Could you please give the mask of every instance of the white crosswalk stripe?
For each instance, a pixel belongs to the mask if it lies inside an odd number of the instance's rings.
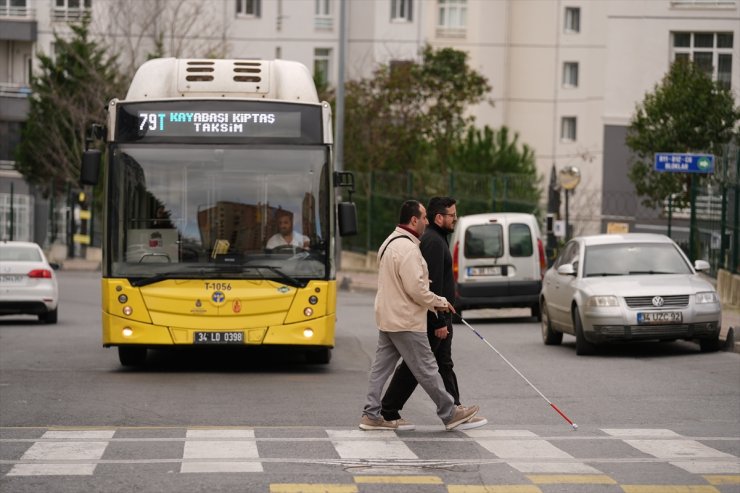
[[[241,461],[237,459],[259,459],[254,430],[248,429],[189,429],[186,433],[186,438],[199,440],[189,440],[185,442],[181,472],[186,473],[233,472],[262,472],[263,468],[261,463],[257,461]]]
[[[701,442],[740,442],[738,437],[687,437],[668,429],[605,429],[590,435],[582,433],[552,437],[538,435],[530,430],[481,428],[457,433],[443,433],[439,427],[414,433],[387,431],[364,431],[356,429],[329,429],[310,432],[310,436],[293,437],[273,428],[185,428],[163,437],[155,433],[150,437],[140,431],[133,436],[125,429],[52,429],[30,438],[6,438],[0,433],[0,447],[4,442],[31,443],[18,458],[0,460],[0,464],[10,464],[7,476],[80,476],[97,474],[99,464],[106,464],[105,471],[117,464],[135,464],[148,462],[124,456],[116,456],[116,446],[157,442],[165,444],[178,454],[154,461],[176,464],[181,473],[268,473],[272,463],[318,463],[359,468],[369,464],[373,467],[443,467],[468,464],[488,465],[505,464],[522,474],[559,475],[603,475],[604,464],[645,460],[631,455],[627,457],[609,457],[608,450],[618,450],[616,442],[626,444],[648,456],[651,463],[680,468],[694,475],[740,475],[740,458]],[[269,451],[272,443],[299,443],[322,442],[331,444],[331,452],[326,448],[317,456],[279,458],[269,455],[261,458],[259,450]],[[430,442],[447,443],[466,444],[469,455],[443,459],[424,457]],[[578,441],[601,443],[604,454],[593,457],[577,457],[572,455]],[[724,450],[736,450],[734,445]],[[308,446],[306,450],[318,450]]]
[[[325,430],[340,457],[344,459],[376,459],[380,460],[397,459],[414,459],[418,458],[393,431],[374,431],[368,432],[360,430]]]
[[[115,430],[51,430],[44,433],[39,441],[35,442],[22,456],[20,460],[33,462],[15,464],[7,474],[9,476],[64,475],[93,475],[96,465],[95,461],[101,458],[108,444],[108,441],[50,441],[61,439],[69,440],[82,439],[104,439],[113,437]],[[76,461],[73,463],[53,463],[53,461]]]
[[[662,429],[601,429],[606,433],[612,436],[623,438],[624,442],[646,454],[662,459],[680,459],[668,462],[673,465],[694,474],[718,474],[725,473],[736,474],[740,473],[740,462],[727,460],[732,458],[738,459],[732,455],[707,446],[695,440],[684,439],[678,434],[670,430]],[[710,462],[690,459],[719,459]]]

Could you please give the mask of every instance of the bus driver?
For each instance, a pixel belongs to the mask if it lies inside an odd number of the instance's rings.
[[[285,246],[290,246],[304,249],[308,249],[310,244],[310,238],[299,233],[293,229],[293,215],[288,213],[283,213],[278,218],[278,232],[269,239],[266,245],[266,249],[270,250]]]

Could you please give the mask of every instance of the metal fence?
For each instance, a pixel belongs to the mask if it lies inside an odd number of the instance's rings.
[[[356,193],[352,196],[357,207],[359,232],[358,236],[343,238],[342,243],[344,249],[359,252],[375,251],[397,223],[400,204],[407,199],[416,199],[425,204],[432,196],[452,196],[456,198],[458,213],[467,215],[476,213],[501,211],[534,213],[539,215],[540,191],[537,183],[533,183],[531,176],[519,175],[492,175],[465,173],[450,173],[446,175],[413,171],[402,173],[376,172],[355,172]]]

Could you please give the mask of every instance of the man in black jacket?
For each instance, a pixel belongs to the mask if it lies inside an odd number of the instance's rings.
[[[452,257],[449,248],[447,237],[452,232],[457,221],[456,200],[450,197],[434,197],[429,202],[427,210],[429,225],[421,238],[420,249],[428,266],[431,292],[450,300],[455,300],[455,285],[453,275]],[[453,367],[451,348],[453,329],[451,317],[448,313],[435,313],[427,311],[427,334],[432,351],[435,356],[443,382],[447,391],[454,398],[456,406],[461,406],[457,380]],[[382,400],[382,415],[385,420],[397,420],[399,430],[414,430],[415,426],[400,416],[400,411],[417,386],[417,380],[403,361],[397,368]],[[487,424],[487,419],[477,416],[456,428],[460,430],[475,428]]]

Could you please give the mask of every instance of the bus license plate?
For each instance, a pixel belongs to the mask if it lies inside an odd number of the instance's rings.
[[[682,312],[641,312],[637,314],[637,320],[638,324],[650,324],[673,323],[682,323]]]
[[[501,266],[488,266],[484,267],[468,267],[468,276],[498,276],[502,275],[502,270]]]
[[[244,336],[243,332],[230,331],[226,332],[222,331],[218,332],[213,332],[210,331],[206,332],[194,332],[194,344],[243,344],[244,340]]]

